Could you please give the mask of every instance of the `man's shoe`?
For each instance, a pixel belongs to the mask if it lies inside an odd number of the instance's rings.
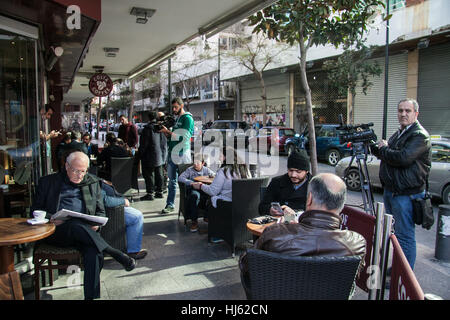
[[[153,197],[158,198],[163,198],[163,194],[161,193],[155,193],[155,196]]]
[[[134,270],[137,264],[136,260],[134,258],[130,257],[130,260],[128,265],[124,266],[126,271],[128,272],[133,270],[133,268]]]
[[[224,240],[219,238],[213,237],[211,237],[211,242],[214,243],[220,243],[224,241]]]
[[[153,201],[154,199],[153,195],[151,194],[147,194],[139,199],[141,200],[139,201]]]
[[[134,253],[128,253],[128,256],[136,260],[139,260],[145,258],[147,254],[148,253],[146,249],[143,249],[138,252]]]
[[[193,232],[197,232],[198,230],[198,223],[197,221],[193,221],[190,227],[190,231]]]
[[[170,213],[174,211],[174,207],[167,205],[169,206],[167,206],[163,209],[161,213],[164,214]]]

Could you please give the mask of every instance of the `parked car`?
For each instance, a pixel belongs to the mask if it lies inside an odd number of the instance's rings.
[[[431,138],[432,150],[432,164],[429,179],[429,191],[432,196],[441,198],[445,204],[450,204],[450,139],[442,138]],[[351,157],[348,157],[341,159],[335,168],[335,173],[346,181],[348,189],[354,191],[359,191],[361,187],[361,183],[358,168],[356,161],[355,160],[349,168]],[[368,159],[366,160],[371,186],[381,188],[382,186],[379,177],[379,172],[380,160],[372,155],[368,155]]]
[[[334,166],[344,157],[351,155],[351,148],[348,147],[346,143],[342,144],[339,141],[339,135],[344,131],[336,129],[341,125],[337,124],[320,124],[315,126],[316,142],[316,150],[318,159],[322,160],[326,160],[328,164]],[[288,156],[295,148],[306,149],[309,153],[308,130],[307,126],[301,135],[297,134],[293,137],[286,140],[285,149],[287,150]]]
[[[214,136],[208,133],[214,132],[218,132],[222,133],[223,137],[223,145],[227,144],[226,143],[226,137],[229,136],[234,135],[234,140],[235,142],[240,139],[244,139],[245,148],[248,144],[248,136],[245,135],[246,130],[250,128],[245,121],[235,120],[217,120],[207,129],[203,130],[203,145],[207,145],[211,143],[215,140]],[[234,131],[238,129],[242,129],[242,131]]]
[[[275,153],[275,148],[277,147],[279,151],[279,155],[286,152],[285,145],[286,140],[295,136],[295,130],[287,127],[268,126],[260,129],[256,136],[249,137],[248,141],[248,145],[249,151],[257,151],[262,144],[267,144],[267,152],[274,156]],[[273,140],[277,145],[272,145]]]

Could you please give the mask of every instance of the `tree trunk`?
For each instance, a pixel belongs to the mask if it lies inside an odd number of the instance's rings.
[[[255,72],[260,82],[262,95],[261,94],[262,100],[262,104],[263,122],[263,126],[265,126],[267,121],[267,99],[265,83],[261,72]]]
[[[301,82],[303,89],[305,93],[306,104],[308,115],[308,137],[310,152],[309,152],[311,164],[311,172],[314,177],[318,172],[318,168],[316,148],[316,142],[314,121],[313,114],[312,105],[312,101],[311,92],[308,84],[306,70],[306,49],[302,40],[301,39],[300,46],[300,74]]]
[[[131,104],[130,106],[128,118],[129,122],[133,124],[133,120],[134,106],[134,92],[135,88],[134,83],[134,79],[132,79],[131,84]]]
[[[99,97],[99,102],[97,114],[97,125],[96,136],[95,134],[96,139],[99,139],[100,123],[101,113],[102,103],[102,99],[103,98]]]

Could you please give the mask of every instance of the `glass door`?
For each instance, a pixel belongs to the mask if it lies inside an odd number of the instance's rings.
[[[0,184],[17,184],[25,186],[29,189],[32,181],[36,181],[39,176],[40,168],[39,124],[37,85],[37,41],[33,39],[0,29],[0,170],[4,175],[0,174]]]

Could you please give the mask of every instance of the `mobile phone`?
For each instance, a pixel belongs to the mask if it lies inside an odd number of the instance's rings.
[[[281,206],[279,202],[272,202],[271,205],[272,209],[273,208],[281,214],[283,214],[283,208],[282,210]]]

